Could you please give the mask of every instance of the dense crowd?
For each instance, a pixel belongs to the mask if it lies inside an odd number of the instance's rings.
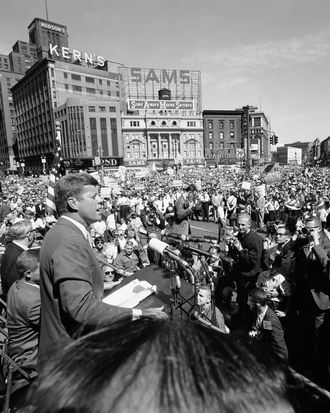
[[[91,224],[87,235],[93,249],[104,280],[104,289],[110,290],[138,271],[151,264],[160,266],[166,264],[162,251],[167,248],[173,251],[176,271],[182,279],[196,286],[196,310],[190,318],[224,333],[246,336],[251,342],[263,342],[278,356],[325,388],[330,389],[329,367],[330,363],[330,171],[324,168],[280,167],[276,165],[270,173],[260,166],[247,172],[241,168],[197,169],[139,174],[128,170],[124,174],[104,171],[93,174],[101,184],[100,220]],[[2,178],[0,214],[0,239],[2,251],[1,272],[2,298],[8,305],[9,355],[32,374],[36,374],[36,365],[40,316],[40,299],[29,285],[39,284],[38,258],[34,251],[43,245],[45,236],[58,220],[58,215],[46,207],[48,177],[21,177],[12,175]],[[28,335],[18,345],[17,325],[19,300],[24,291],[24,299],[34,304],[26,322],[33,326],[33,334]],[[196,247],[190,228],[192,220],[213,223],[213,231],[217,236]],[[22,280],[29,284],[28,289],[19,284]],[[181,265],[184,259],[188,266]]]

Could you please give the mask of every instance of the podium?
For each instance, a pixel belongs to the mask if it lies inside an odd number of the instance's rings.
[[[140,309],[145,309],[153,307],[160,307],[164,306],[164,311],[169,314],[171,313],[171,309],[172,303],[171,304],[172,294],[171,287],[170,272],[156,265],[152,264],[138,271],[131,276],[124,278],[122,282],[109,291],[105,291],[105,297],[111,294],[136,279],[142,281],[146,281],[152,285],[156,285],[157,289],[155,293],[149,296],[139,303],[135,308]],[[178,295],[177,296],[174,315],[176,317],[185,318],[189,318],[189,313],[194,305],[195,301],[195,289],[193,285],[186,281],[181,279],[181,287]]]

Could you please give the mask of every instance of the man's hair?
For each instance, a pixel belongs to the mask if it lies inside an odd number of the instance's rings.
[[[310,407],[305,397],[303,403],[300,398],[309,391],[298,381],[294,382],[289,367],[266,351],[261,351],[257,342],[253,347],[237,337],[221,333],[188,320],[163,320],[143,318],[135,321],[127,321],[110,325],[89,333],[73,342],[54,355],[40,375],[39,387],[33,394],[30,403],[33,407],[32,412],[45,413],[58,413],[62,412],[85,413],[94,411],[100,413],[144,412],[165,413],[235,412],[240,413],[308,411],[292,408],[298,404]],[[324,408],[317,408],[318,413],[326,412],[328,399],[323,397]],[[314,403],[321,406],[319,397]]]
[[[28,232],[33,230],[33,225],[31,221],[27,219],[26,219],[19,221],[12,225],[8,231],[7,234],[6,238],[8,241],[17,240],[21,240],[27,237]]]
[[[32,250],[27,250],[22,253],[17,259],[17,270],[20,276],[23,277],[25,272],[28,270],[34,271],[37,267],[39,262],[39,255],[40,249],[30,249]]]
[[[267,292],[262,289],[258,288],[255,288],[250,291],[248,295],[251,301],[252,301],[261,305],[261,306],[265,306],[267,304],[268,298]]]
[[[93,177],[86,173],[76,173],[63,176],[55,185],[54,191],[55,197],[54,201],[57,209],[57,214],[61,215],[66,212],[70,212],[70,208],[68,205],[67,201],[69,197],[73,197],[77,198],[83,191],[83,187],[88,185],[95,186],[99,185],[98,181]]]
[[[248,220],[249,223],[251,223],[251,215],[245,212],[241,212],[243,213],[239,213],[237,218],[238,220],[240,219],[244,219]]]
[[[208,292],[211,297],[211,290],[209,285],[207,284],[201,284],[199,288],[199,290],[203,290]]]

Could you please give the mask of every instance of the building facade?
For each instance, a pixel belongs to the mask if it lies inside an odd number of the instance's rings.
[[[248,151],[247,144],[249,138],[250,143],[250,157],[253,163],[262,163],[269,162],[271,157],[270,144],[271,128],[270,123],[266,115],[262,112],[258,111],[254,108],[248,106],[241,109],[229,110],[207,110],[203,111],[204,125],[204,144],[206,161],[209,166],[235,164],[242,164],[246,159]]]
[[[242,110],[203,110],[204,128],[204,143],[206,164],[210,166],[234,164],[240,163],[244,160],[244,156],[242,130]]]
[[[278,147],[277,150],[276,155],[274,160],[280,164],[297,165],[302,165],[303,163],[303,152],[301,148],[289,146],[290,145],[287,145],[283,147]]]
[[[123,157],[123,149],[121,137],[120,104],[118,74],[70,63],[45,58],[29,70],[21,81],[13,87],[14,102],[17,113],[17,130],[19,158],[24,160],[26,170],[37,171],[42,168],[42,157],[46,157],[46,169],[52,165],[55,134],[54,125],[57,120],[61,122],[63,141],[63,157],[67,165],[83,164],[93,166],[96,157],[105,158],[113,157],[118,158]]]
[[[152,165],[158,169],[179,164],[183,166],[198,165],[204,166],[203,131],[203,123],[201,109],[201,79],[199,71],[183,70],[155,69],[119,67],[120,79],[122,118],[122,127],[124,150],[124,165],[130,168],[142,168]]]

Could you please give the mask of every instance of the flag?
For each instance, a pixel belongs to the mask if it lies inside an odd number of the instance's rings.
[[[54,202],[54,189],[56,181],[60,178],[61,174],[60,173],[61,163],[62,159],[61,154],[61,140],[60,129],[57,128],[56,135],[54,154],[54,160],[52,169],[50,173],[46,199],[45,203],[45,207],[47,212],[52,215],[57,216],[56,206]]]

